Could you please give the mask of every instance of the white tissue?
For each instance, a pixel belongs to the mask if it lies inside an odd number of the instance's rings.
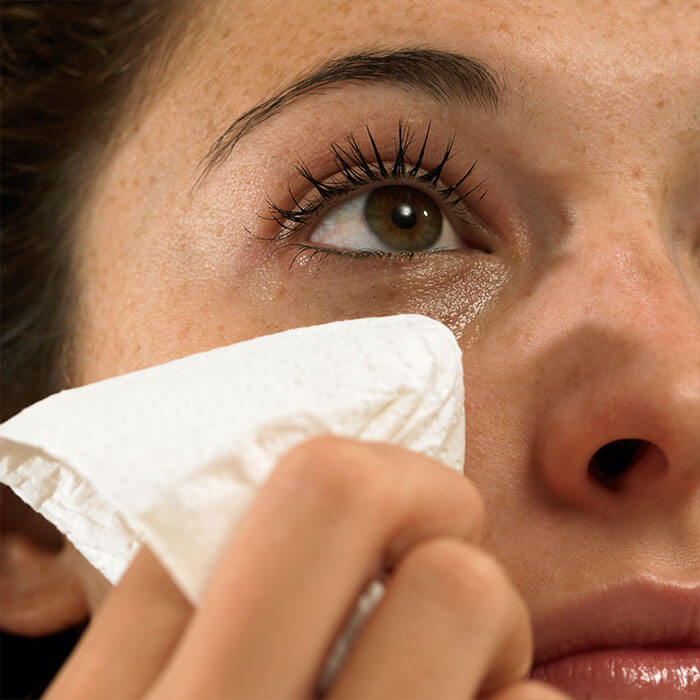
[[[56,394],[28,408],[0,426],[0,479],[69,538],[90,563],[116,584],[142,542],[146,542],[191,601],[199,602],[208,576],[232,528],[281,455],[311,436],[330,433],[362,440],[391,442],[430,456],[461,472],[463,466],[465,425],[461,353],[453,334],[441,323],[417,314],[351,320],[291,330],[250,340]]]

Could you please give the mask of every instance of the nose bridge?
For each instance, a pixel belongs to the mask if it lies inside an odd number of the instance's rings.
[[[578,260],[581,308],[587,319],[605,326],[613,325],[631,338],[638,336],[648,343],[660,342],[668,353],[670,339],[682,344],[696,343],[700,334],[700,310],[674,260],[670,257],[663,238],[658,233],[646,235],[642,226],[635,228],[630,226],[620,231],[607,231],[593,240],[579,244],[583,249],[575,255]]]

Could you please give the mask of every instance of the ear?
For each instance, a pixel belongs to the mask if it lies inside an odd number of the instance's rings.
[[[23,502],[6,486],[0,484],[0,630],[17,635],[38,637],[52,634],[84,621],[89,615],[88,602],[84,585],[71,547],[66,545],[65,538],[47,521]]]

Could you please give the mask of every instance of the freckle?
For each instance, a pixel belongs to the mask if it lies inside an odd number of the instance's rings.
[[[223,33],[222,35],[222,39],[227,39],[230,35],[230,29],[226,29]]]
[[[216,99],[219,100],[221,100],[223,96],[223,92],[222,90],[218,90],[216,95]]]
[[[663,100],[659,100],[656,104],[657,108],[663,108],[665,104],[665,101]]]
[[[186,340],[191,333],[192,329],[192,321],[187,321],[182,328],[180,328],[177,335],[179,341]]]
[[[642,172],[640,166],[639,167],[638,165],[633,168],[632,173],[634,179],[638,180],[641,178]]]

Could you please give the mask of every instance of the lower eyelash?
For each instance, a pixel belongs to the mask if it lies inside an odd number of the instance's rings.
[[[277,246],[271,252],[269,257],[280,250],[292,247],[299,249],[290,262],[289,267],[290,271],[298,258],[302,256],[309,263],[317,254],[323,254],[319,262],[323,262],[328,255],[335,255],[350,259],[368,259],[383,260],[389,263],[399,260],[410,261],[416,258],[423,258],[439,253],[454,252],[448,249],[435,249],[428,251],[400,251],[392,252],[377,250],[361,250],[355,251],[312,246],[296,242],[287,242]]]
[[[475,166],[476,160],[461,178],[451,186],[443,188],[437,187],[441,174],[452,153],[454,137],[447,143],[440,162],[429,171],[419,174],[430,134],[430,122],[427,127],[418,157],[409,171],[406,155],[408,149],[414,140],[414,133],[399,119],[394,151],[394,163],[390,166],[384,163],[369,127],[365,126],[372,150],[371,160],[367,158],[354,136],[348,135],[344,146],[334,142],[329,145],[341,178],[323,182],[317,179],[303,163],[297,166],[297,171],[315,190],[316,196],[301,205],[289,188],[288,192],[294,208],[285,208],[268,199],[267,204],[270,212],[261,219],[275,222],[281,229],[271,237],[250,236],[259,240],[284,241],[309,224],[330,202],[372,182],[392,181],[397,182],[415,180],[429,185],[445,203],[454,208],[483,186],[483,181],[470,189],[464,195],[453,196],[456,190],[471,176]],[[300,248],[290,264],[290,268],[301,254],[310,251],[309,260],[318,254],[323,254],[322,262],[328,255],[337,255],[352,259],[412,260],[416,256],[431,255],[441,250],[421,251],[397,251],[393,252],[369,250],[354,251],[311,246],[296,242],[276,247],[275,251],[292,245]],[[486,193],[485,189],[478,199],[482,200]],[[467,224],[474,222],[462,221]]]

